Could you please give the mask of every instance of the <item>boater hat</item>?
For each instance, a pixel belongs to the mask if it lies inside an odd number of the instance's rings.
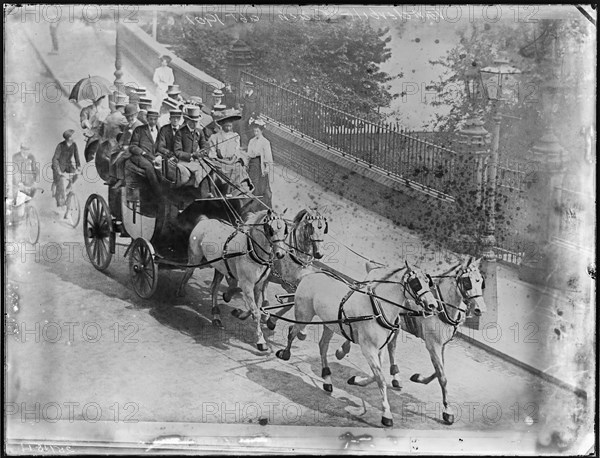
[[[115,92],[114,98],[115,102],[115,107],[125,107],[128,103],[128,97],[124,94]]]
[[[182,116],[182,111],[178,109],[174,109],[169,111],[169,116],[172,117],[178,117],[178,118]]]
[[[152,105],[152,100],[148,98],[143,97],[139,99],[139,105],[140,109],[144,109],[148,110]]]
[[[158,118],[160,116],[158,111],[157,110],[150,107],[147,111],[147,117],[156,117]]]
[[[191,96],[189,102],[191,104],[196,105],[202,107],[203,105],[203,100],[201,97],[197,96]]]
[[[215,97],[223,97],[224,94],[223,93],[220,89],[215,89],[212,94]]]
[[[176,95],[181,94],[181,89],[180,91],[179,85],[169,85],[167,91],[167,95]]]

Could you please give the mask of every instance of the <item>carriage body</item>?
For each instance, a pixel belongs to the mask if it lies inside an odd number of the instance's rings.
[[[192,187],[174,188],[163,182],[161,195],[157,196],[144,177],[144,171],[131,164],[127,164],[125,186],[116,187],[108,184],[108,202],[100,195],[92,194],[86,203],[84,213],[84,240],[91,263],[100,271],[107,269],[118,244],[128,246],[125,255],[129,256],[131,280],[135,291],[141,298],[150,298],[156,290],[159,268],[184,269],[188,267],[188,245],[191,232],[201,218],[217,218],[234,224],[236,216],[240,214],[242,203],[249,198],[245,196],[227,196],[209,197],[206,191],[212,189],[209,183],[202,183],[198,188]],[[123,243],[127,238],[131,239],[129,243]],[[209,175],[204,180],[212,180]]]

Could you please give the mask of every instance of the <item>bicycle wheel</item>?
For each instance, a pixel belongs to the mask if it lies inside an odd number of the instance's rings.
[[[66,208],[65,219],[73,228],[77,227],[80,220],[81,214],[81,210],[80,206],[79,201],[76,194],[72,191],[67,195],[66,204]]]
[[[27,234],[27,240],[30,244],[34,244],[38,242],[40,233],[40,226],[38,214],[36,209],[32,206],[27,206],[26,211],[25,218]]]

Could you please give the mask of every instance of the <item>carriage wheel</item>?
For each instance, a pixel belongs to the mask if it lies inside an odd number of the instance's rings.
[[[34,206],[27,206],[25,217],[26,226],[27,232],[27,241],[31,244],[37,243],[39,239],[40,229],[39,219],[37,211]]]
[[[130,275],[134,290],[138,296],[144,299],[150,298],[156,291],[158,283],[158,265],[155,261],[154,256],[154,250],[151,244],[142,238],[136,238],[130,248],[129,259]]]
[[[103,198],[93,193],[87,200],[84,211],[83,233],[86,250],[89,259],[92,264],[97,270],[102,271],[108,267],[111,261],[112,257],[109,247],[112,228],[110,212],[108,206]]]
[[[75,228],[78,224],[80,220],[81,215],[81,211],[79,201],[76,194],[74,192],[70,192],[67,197],[66,204],[67,208],[65,216],[66,216],[66,219],[71,226]]]

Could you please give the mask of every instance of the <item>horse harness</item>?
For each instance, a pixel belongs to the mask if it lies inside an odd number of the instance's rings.
[[[262,258],[257,252],[256,247],[260,248],[265,254],[270,254],[259,245],[257,245],[255,240],[250,236],[250,232],[242,229],[242,226],[237,226],[235,230],[230,234],[225,243],[223,249],[222,259],[224,262],[227,272],[230,277],[235,279],[235,277],[228,262],[228,259],[246,254],[256,263],[265,267],[265,269],[261,275],[259,281],[263,279],[271,267],[273,262],[271,258],[267,259]],[[229,253],[227,249],[228,245],[233,239],[240,232],[246,235],[247,245],[247,251],[239,253]],[[244,226],[263,226],[269,221],[266,215],[262,223],[250,224],[244,224]],[[282,241],[284,240],[277,240],[269,241],[271,245]]]

